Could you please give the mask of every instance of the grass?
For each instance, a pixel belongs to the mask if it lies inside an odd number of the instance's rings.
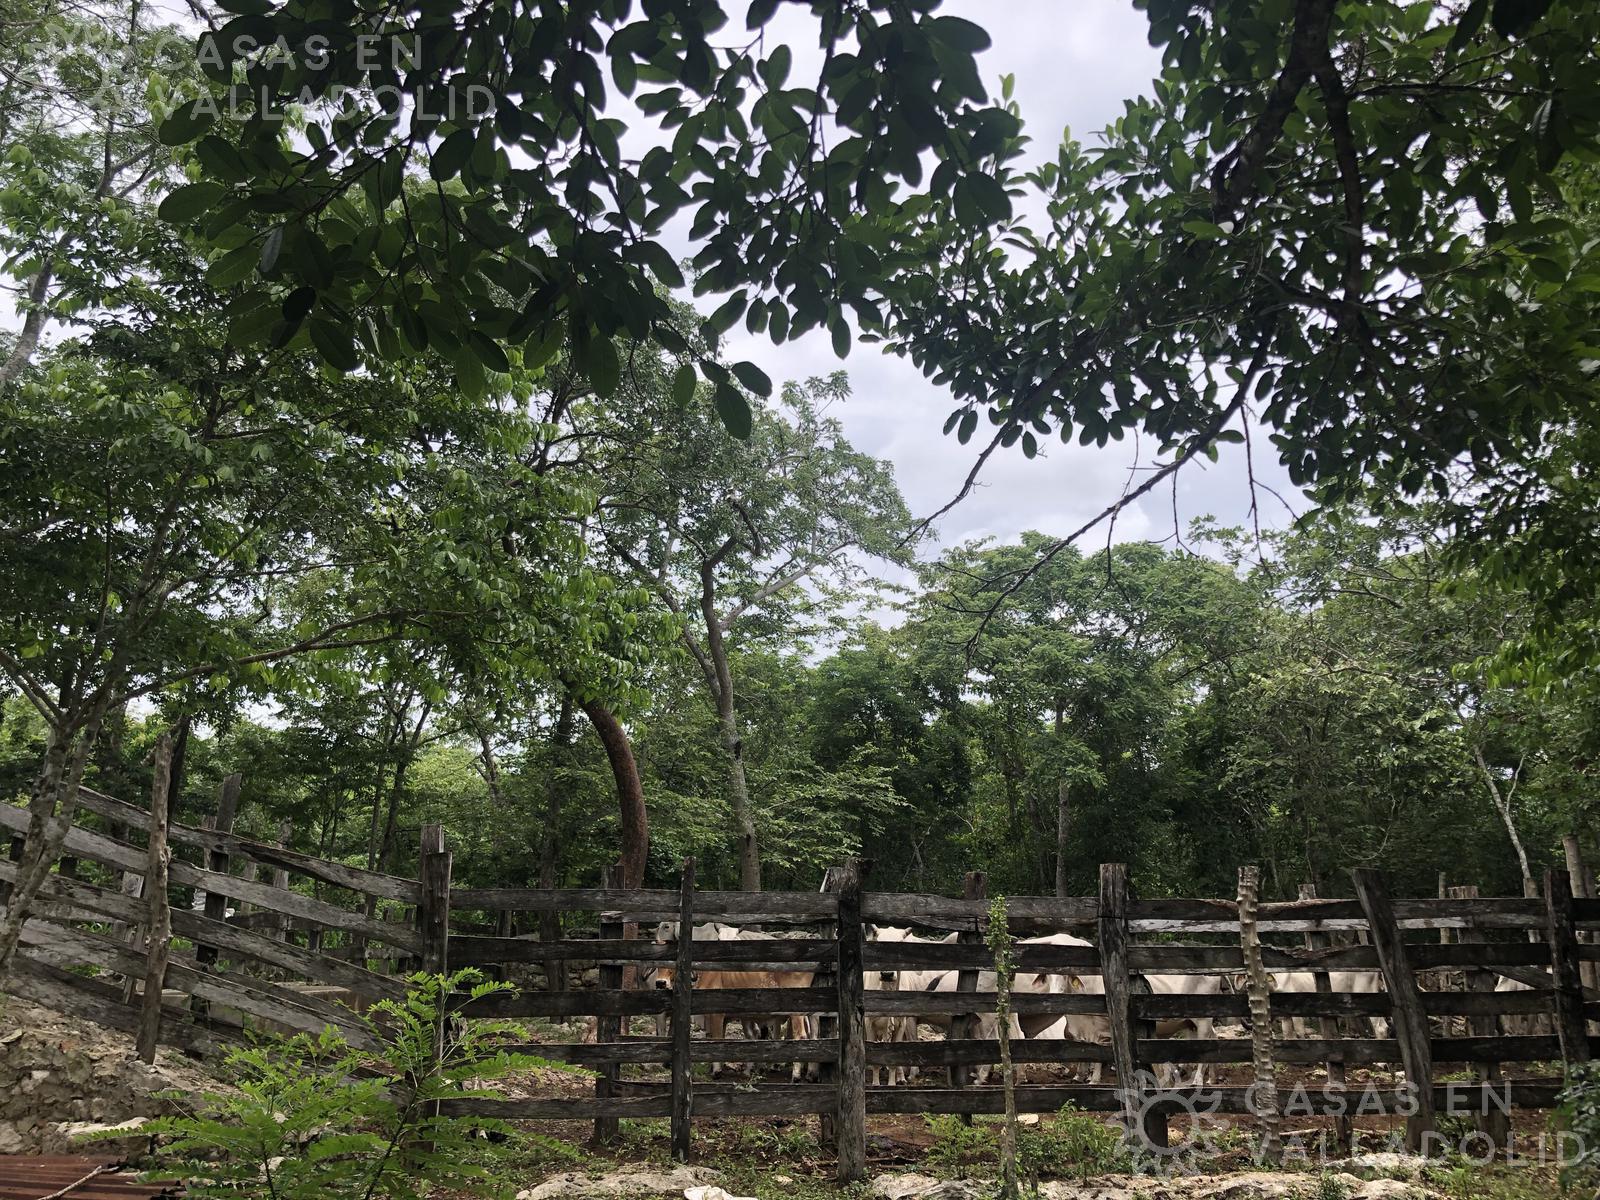
[[[1455,1200],[1546,1200],[1564,1193],[1575,1196],[1593,1195],[1593,1186],[1569,1190],[1563,1187],[1554,1167],[1483,1165],[1464,1162],[1447,1162],[1424,1168],[1421,1183]]]
[[[1018,1167],[1024,1179],[1083,1177],[1130,1171],[1132,1164],[1118,1131],[1096,1117],[1067,1105],[1053,1118],[1017,1128]],[[997,1168],[1000,1128],[997,1120],[978,1118],[969,1126],[953,1115],[926,1117],[927,1125],[935,1140],[926,1152],[921,1167],[937,1174],[966,1175],[991,1173]]]

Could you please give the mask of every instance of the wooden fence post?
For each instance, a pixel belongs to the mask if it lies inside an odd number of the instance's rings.
[[[1508,1113],[1497,1104],[1483,1103],[1477,1116],[1478,1127],[1500,1153],[1509,1155],[1511,1130]],[[1493,1014],[1472,1014],[1467,1019],[1467,1032],[1474,1037],[1497,1037],[1502,1033],[1500,1018]],[[1465,985],[1468,992],[1492,994],[1495,990],[1497,978],[1494,972],[1478,968],[1468,968],[1465,972]],[[1487,1090],[1501,1081],[1502,1071],[1499,1063],[1476,1063],[1473,1068],[1475,1079]],[[1460,930],[1457,941],[1462,944],[1481,944],[1489,940],[1477,926]],[[1450,888],[1451,898],[1466,900],[1479,898],[1479,888],[1475,885]]]
[[[595,1097],[602,1100],[613,1098],[620,1092],[621,1066],[617,1063],[609,1063],[600,1067],[595,1082]],[[623,1024],[620,1014],[596,1016],[596,1044],[614,1043],[621,1040]],[[621,991],[623,984],[624,967],[619,964],[601,964],[598,969],[598,986],[603,991]],[[594,1139],[596,1143],[607,1143],[616,1139],[620,1129],[619,1119],[614,1116],[597,1116],[594,1122]],[[597,934],[601,940],[621,940],[624,934],[624,922],[606,919],[603,913]],[[621,890],[623,886],[622,868],[620,863],[605,867],[602,885],[609,890]]]
[[[1126,864],[1114,863],[1100,865],[1098,945],[1114,1065],[1117,1075],[1124,1135],[1130,1141],[1140,1133],[1152,1148],[1167,1145],[1165,1116],[1144,1109],[1148,1093],[1137,1057],[1137,1031],[1132,1005],[1133,986],[1128,957],[1128,881]]]
[[[1351,1117],[1345,1112],[1335,1118],[1334,1137],[1338,1152],[1347,1156],[1353,1150],[1353,1127]],[[1341,1053],[1325,1062],[1325,1071],[1330,1088],[1342,1094],[1346,1083],[1346,1067]],[[1339,1018],[1323,1015],[1319,1020],[1319,1033],[1324,1040],[1334,1041],[1343,1036]],[[1332,946],[1332,936],[1325,932],[1307,931],[1303,937],[1307,950],[1326,949]],[[1330,973],[1324,967],[1312,971],[1317,994],[1328,995],[1332,993]],[[1312,902],[1318,898],[1315,883],[1302,883],[1299,889],[1299,900]]]
[[[1369,868],[1356,868],[1351,873],[1391,1001],[1392,1020],[1408,1085],[1415,1090],[1416,1112],[1407,1118],[1407,1147],[1413,1152],[1431,1152],[1436,1121],[1432,1082],[1432,1056],[1429,1029],[1416,978],[1398,928],[1386,888],[1378,872]]]
[[[10,840],[8,856],[10,863],[20,863],[25,852],[26,840],[25,836],[13,834]],[[0,907],[8,901],[12,886],[9,882],[0,881]]]
[[[418,922],[423,941],[421,968],[427,974],[446,974],[448,970],[448,952],[450,905],[450,888],[453,856],[447,847],[442,826],[436,822],[422,825],[419,864],[421,892],[418,908]]]
[[[1566,1068],[1591,1060],[1583,1011],[1584,1001],[1573,912],[1571,882],[1566,870],[1546,871],[1544,882],[1548,942],[1551,954],[1554,988],[1554,1020]]]
[[[137,1054],[144,1063],[154,1064],[160,1031],[161,1005],[172,936],[171,916],[168,904],[168,868],[170,860],[167,843],[169,795],[173,756],[171,739],[164,733],[157,741],[154,753],[154,775],[151,816],[145,876],[145,889],[148,908],[146,966],[142,1007],[137,1036]]]
[[[217,812],[207,825],[213,832],[223,835],[230,834],[236,819],[242,788],[242,775],[234,772],[224,778],[220,789]],[[225,922],[228,898],[219,892],[208,891],[205,895],[203,914],[208,920]],[[216,873],[226,874],[230,871],[231,856],[219,847],[208,851],[205,864],[207,869]],[[201,970],[209,974],[214,969],[220,953],[217,947],[201,943],[196,946],[196,958]],[[198,995],[191,997],[191,1011],[198,1017],[206,1017],[209,1013],[209,1001]]]
[[[695,861],[691,856],[683,859],[680,892],[676,968],[673,976],[671,1042],[671,1152],[675,1161],[686,1162],[689,1158],[692,1133],[692,1060],[693,904],[695,881]]]
[[[1237,900],[1241,949],[1245,967],[1251,1029],[1253,1076],[1252,1087],[1254,1113],[1261,1136],[1261,1154],[1268,1162],[1277,1163],[1282,1158],[1279,1132],[1280,1108],[1273,1051],[1273,1032],[1270,1005],[1270,984],[1264,964],[1256,914],[1259,889],[1259,868],[1252,864],[1237,868]]]
[[[968,901],[983,901],[986,897],[987,874],[982,871],[968,871],[964,877],[963,898]],[[952,1016],[949,1037],[951,1041],[972,1038],[977,1014],[964,1013]],[[958,971],[956,989],[958,993],[975,993],[978,988],[980,970],[973,968]],[[948,1083],[953,1087],[967,1087],[971,1081],[972,1067],[964,1065],[953,1065],[948,1068]],[[985,940],[981,919],[971,930],[958,931],[956,943],[964,945],[983,945]],[[963,1112],[960,1119],[966,1124],[972,1124],[972,1114]]]
[[[1571,884],[1572,893],[1575,898],[1595,899],[1595,889],[1593,876],[1584,863],[1578,836],[1568,834],[1563,840],[1564,855]],[[1582,987],[1591,990],[1600,989],[1600,962],[1580,960],[1579,968]],[[1596,938],[1590,932],[1581,932],[1577,935],[1579,944],[1592,944]],[[1599,1028],[1593,1021],[1586,1023],[1586,1028],[1592,1031]]]
[[[837,1182],[854,1183],[866,1177],[865,1028],[864,1003],[864,930],[862,920],[862,886],[869,865],[861,860],[848,860],[841,873],[839,893],[837,972],[839,1050],[838,1101],[836,1130]]]
[[[277,845],[281,848],[289,848],[293,835],[294,824],[288,820],[282,820],[278,828]],[[280,914],[277,924],[276,937],[281,941],[287,942],[291,941],[290,932],[292,919],[286,914]],[[276,868],[271,873],[270,881],[273,887],[282,890],[289,890],[289,872],[283,868]],[[442,834],[440,842],[442,848]]]
[[[838,1015],[835,1009],[818,1014],[817,1035],[819,1040],[838,1039]],[[822,964],[813,977],[813,986],[820,989],[837,988],[838,973],[836,961],[829,961]],[[825,1111],[818,1114],[819,1141],[823,1146],[836,1143],[837,1131],[833,1113]],[[843,867],[833,866],[826,868],[819,891],[826,894],[838,893]],[[838,1076],[839,1057],[820,1063],[817,1077],[819,1085],[835,1083]],[[833,924],[833,937],[837,946],[838,926],[836,920]],[[818,935],[825,939],[828,935],[825,925]]]

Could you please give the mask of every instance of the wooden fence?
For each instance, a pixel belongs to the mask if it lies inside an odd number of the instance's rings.
[[[348,1007],[403,993],[402,980],[368,965],[381,958],[396,973],[476,966],[503,973],[595,963],[598,985],[557,992],[534,986],[461,1004],[460,1018],[594,1019],[594,1040],[529,1043],[526,1051],[594,1070],[593,1096],[499,1100],[463,1095],[448,1111],[514,1120],[593,1120],[598,1137],[612,1137],[621,1118],[670,1117],[674,1153],[688,1155],[694,1118],[820,1114],[847,1180],[863,1171],[868,1114],[1001,1112],[1001,1090],[970,1085],[972,1071],[998,1060],[998,1042],[973,1036],[977,1016],[995,1010],[983,876],[971,874],[962,898],[870,892],[863,863],[834,869],[819,893],[697,891],[689,862],[678,890],[570,889],[453,888],[450,853],[436,825],[423,830],[419,880],[375,873],[235,836],[227,786],[211,829],[168,822],[170,886],[146,897],[126,881],[150,870],[151,813],[93,791],[81,807],[113,833],[75,826],[29,925],[12,990],[25,997],[132,1032],[153,1003],[135,996],[159,947],[129,930],[161,929],[160,905],[186,948],[167,955],[156,1007],[160,1040],[204,1054],[240,1037],[245,1023],[316,1032],[329,1023],[364,1038]],[[1479,898],[1462,888],[1443,898],[1391,898],[1374,872],[1355,872],[1356,898],[1261,903],[1242,927],[1239,900],[1135,899],[1124,866],[1105,865],[1093,898],[1008,897],[1012,935],[1080,934],[1093,945],[1019,944],[1014,957],[1022,975],[1054,975],[1079,985],[1012,995],[1018,1017],[1094,1017],[1104,1040],[1022,1039],[1010,1047],[1016,1063],[1099,1064],[1114,1069],[1119,1083],[1018,1086],[1019,1112],[1053,1112],[1065,1104],[1118,1115],[1156,1148],[1165,1144],[1168,1117],[1185,1112],[1189,1093],[1156,1085],[1152,1073],[1165,1065],[1246,1065],[1263,1052],[1278,1067],[1323,1066],[1328,1084],[1293,1094],[1306,1114],[1335,1115],[1347,1140],[1345,1071],[1374,1064],[1403,1067],[1405,1081],[1363,1091],[1362,1113],[1406,1114],[1408,1141],[1424,1148],[1441,1115],[1469,1113],[1498,1145],[1506,1141],[1504,1106],[1551,1107],[1561,1086],[1557,1071],[1505,1084],[1507,1067],[1587,1061],[1600,997],[1581,982],[1599,958],[1600,901],[1573,897],[1567,872],[1549,872],[1541,898]],[[1249,1037],[1157,1037],[1160,1022],[1247,1021],[1252,1000],[1266,1000],[1273,1021],[1317,1022],[1318,1037],[1280,1037],[1254,1026]],[[750,1021],[803,1016],[807,1035],[789,1041],[691,1037],[693,1018],[715,1014]],[[729,1085],[697,1077],[696,1063],[815,1066],[814,1080]],[[1230,985],[1245,973],[1247,949],[1258,951],[1266,973],[1312,972],[1316,989],[1248,996]],[[868,1017],[913,1016],[950,1022],[945,1041],[868,1041]],[[514,934],[521,914],[594,914],[598,935],[539,940]],[[798,972],[800,987],[696,987],[705,972]],[[1205,1091],[1220,1114],[1258,1114],[1260,1094],[1227,1083]],[[736,941],[674,936],[710,920],[781,935]],[[914,970],[955,973],[951,990],[903,991],[883,981]],[[869,1068],[917,1067],[916,1086],[869,1086]],[[1385,1017],[1388,1036],[1341,1036],[1340,1022]],[[1338,991],[1340,971],[1381,977],[1383,991]],[[874,941],[872,926],[910,927],[938,940]],[[24,810],[0,804],[0,825],[17,837],[27,828]],[[633,1036],[637,1017],[663,1017],[666,1035]],[[1197,995],[1169,983],[1187,977],[1227,981]],[[1469,1066],[1472,1082],[1438,1080],[1440,1064]],[[1505,1023],[1538,1019],[1550,1032],[1507,1032]],[[670,987],[633,976],[670,967]],[[0,860],[0,885],[15,879],[15,865]],[[671,937],[656,941],[656,923],[675,922]],[[193,889],[191,905],[168,904]]]

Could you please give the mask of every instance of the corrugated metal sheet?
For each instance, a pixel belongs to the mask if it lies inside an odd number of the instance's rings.
[[[118,1158],[87,1156],[0,1156],[0,1200],[41,1200],[58,1195],[63,1200],[154,1200],[182,1195],[182,1187],[176,1183],[140,1183],[137,1171],[125,1169]]]

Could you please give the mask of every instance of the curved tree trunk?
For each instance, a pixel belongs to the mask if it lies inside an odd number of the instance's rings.
[[[621,723],[605,705],[596,700],[581,700],[581,707],[593,726],[606,752],[616,785],[621,823],[620,859],[625,889],[636,889],[642,886],[648,851],[648,822],[641,780],[631,744]]]

